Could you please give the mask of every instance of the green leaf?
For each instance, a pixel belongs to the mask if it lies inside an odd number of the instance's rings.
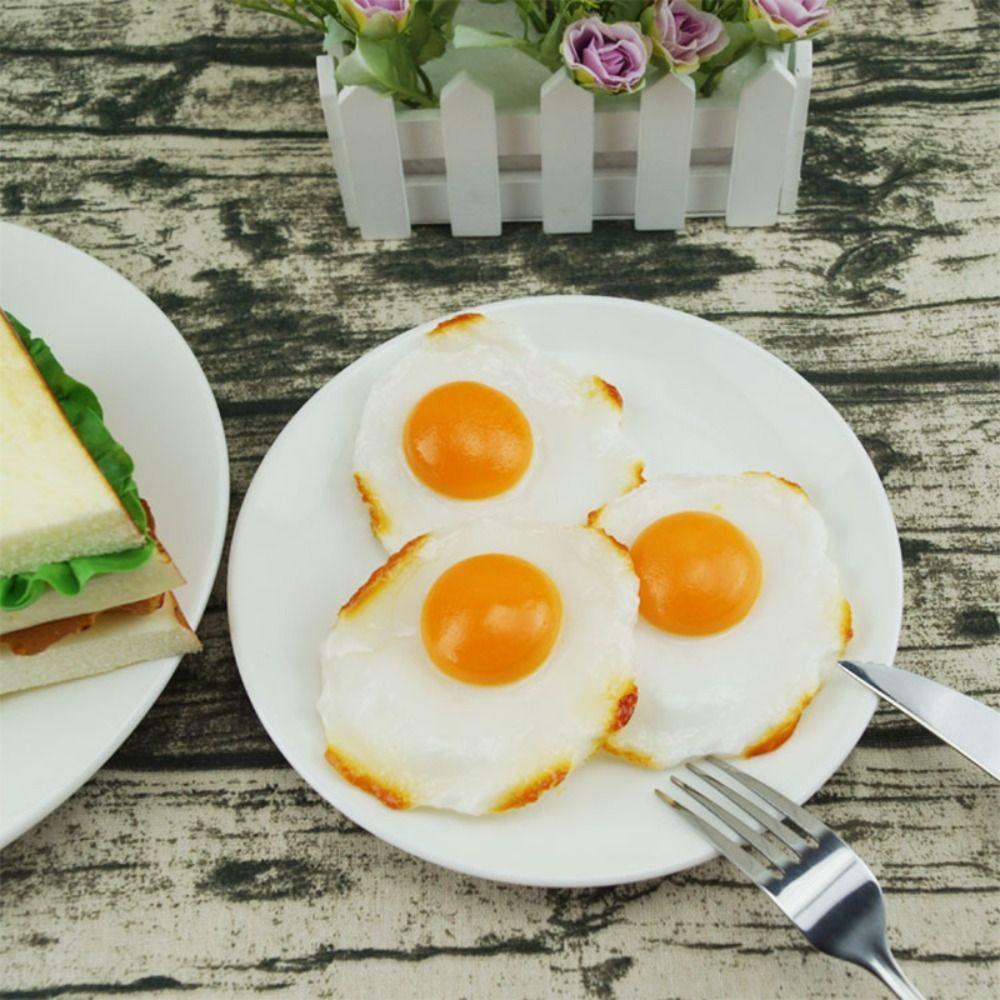
[[[381,40],[375,43],[380,52],[384,53],[391,68],[391,78],[394,82],[395,88],[401,91],[417,90],[418,84],[417,67],[409,47],[409,41],[405,36],[397,35],[392,38]]]
[[[447,40],[444,34],[438,29],[432,29],[426,41],[416,54],[415,58],[418,66],[437,58],[444,54],[447,48]]]
[[[459,0],[433,0],[430,16],[431,23],[440,29],[450,31],[451,25],[455,14],[459,6]]]
[[[774,46],[783,46],[783,41],[771,24],[762,18],[755,18],[748,23],[747,27],[749,27],[757,41],[763,45]]]
[[[559,68],[562,64],[562,58],[560,52],[560,47],[566,24],[561,14],[553,21],[538,47],[541,59],[544,63],[554,70]]]
[[[313,19],[295,9],[295,4],[290,5],[286,4],[278,6],[265,0],[230,0],[235,5],[247,9],[259,11],[275,15],[289,20],[322,33],[323,27],[321,22]]]
[[[645,0],[614,0],[608,6],[604,19],[608,23],[621,21],[638,22],[645,6]]]
[[[430,4],[426,2],[418,3],[414,8],[409,23],[407,33],[410,51],[419,63],[418,55],[429,39],[433,28],[430,13]]]
[[[724,25],[728,39],[727,44],[722,50],[702,63],[702,68],[709,70],[720,70],[743,56],[753,47],[755,40],[755,32],[744,22],[725,22]]]
[[[384,92],[385,88],[369,67],[358,46],[336,64],[335,75],[337,82],[341,87],[354,86],[366,86]]]
[[[50,588],[66,596],[76,596],[92,576],[112,572],[123,572],[137,568],[148,560],[155,548],[133,476],[134,465],[130,456],[112,436],[104,423],[101,405],[93,391],[67,374],[44,341],[31,335],[29,330],[8,312],[8,318],[80,440],[114,490],[136,525],[145,536],[145,545],[130,550],[45,564],[30,571],[0,577],[0,609],[19,610],[30,605]]]
[[[392,44],[395,39],[373,39],[358,35],[356,49],[338,64],[336,74],[338,82],[344,85],[364,85],[389,93],[394,92],[401,84],[397,46]]]
[[[524,53],[550,69],[558,69],[562,62],[558,60],[554,63],[540,52],[540,46],[536,43],[498,32],[490,32],[464,25],[455,25],[454,48],[512,48]]]
[[[346,57],[339,62],[336,69],[336,81],[343,86],[357,85],[366,86],[421,107],[434,107],[434,97],[419,90],[419,74],[406,35],[396,35],[391,38],[375,39],[359,36],[357,40],[357,47]]]
[[[342,45],[346,43],[353,43],[354,33],[349,30],[340,22],[333,17],[328,15],[325,19],[326,33],[324,37],[324,51],[330,52],[337,45]]]
[[[523,40],[504,33],[483,30],[467,25],[460,24],[455,26],[453,42],[455,48],[488,48],[511,47],[518,48],[524,45]]]

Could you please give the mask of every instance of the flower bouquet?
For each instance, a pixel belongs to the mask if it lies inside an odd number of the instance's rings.
[[[318,59],[321,96],[348,221],[371,237],[407,236],[412,222],[450,222],[456,235],[498,234],[503,220],[541,218],[547,231],[587,231],[595,217],[633,217],[638,228],[681,228],[685,215],[724,214],[731,225],[772,224],[779,211],[794,211],[811,76],[811,38],[829,24],[833,13],[827,0],[463,0],[232,0],[239,5],[280,15],[317,31],[326,53]]]

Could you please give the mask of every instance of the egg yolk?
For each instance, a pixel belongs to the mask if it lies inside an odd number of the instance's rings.
[[[422,638],[429,657],[445,674],[466,682],[481,685],[504,684],[521,679],[534,671],[545,661],[559,635],[562,618],[562,602],[558,589],[546,573],[525,559],[505,554],[484,554],[468,558],[450,567],[435,581],[424,602],[421,619]]]
[[[640,582],[640,613],[653,626],[670,633],[692,636],[704,636],[725,630],[740,622],[748,613],[758,597],[762,582],[761,558],[754,544],[739,528],[723,517],[703,511],[685,511],[666,516],[649,525],[637,538],[631,548],[632,559]]]
[[[436,492],[458,499],[482,499],[503,493],[519,481],[531,461],[533,442],[530,424],[518,405],[501,391],[476,381],[457,381],[442,385],[428,393],[415,405],[406,422],[403,435],[404,452],[411,470],[418,479]]]

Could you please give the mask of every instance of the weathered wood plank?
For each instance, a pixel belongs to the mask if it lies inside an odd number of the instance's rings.
[[[952,384],[986,387],[995,379],[997,347],[989,254],[964,266],[972,292],[964,295],[949,266],[925,277],[918,302],[911,295],[900,309],[855,302],[852,292],[831,291],[828,275],[840,256],[788,230],[771,231],[759,252],[770,265],[757,270],[747,290],[753,256],[724,252],[718,243],[731,237],[715,223],[694,222],[686,238],[634,232],[627,224],[600,225],[592,237],[543,237],[536,226],[518,227],[516,239],[476,242],[490,267],[464,268],[445,231],[427,230],[419,241],[381,248],[374,257],[353,237],[335,251],[332,234],[341,223],[322,142],[317,164],[296,144],[242,143],[230,158],[215,154],[203,161],[199,140],[185,140],[166,158],[149,157],[151,138],[100,141],[101,156],[85,156],[91,140],[68,142],[63,147],[89,179],[81,186],[74,175],[56,176],[42,156],[18,164],[17,179],[4,188],[11,218],[35,222],[54,234],[82,242],[158,298],[187,334],[202,341],[222,398],[256,383],[272,399],[296,385],[299,396],[304,391],[299,374],[311,371],[326,378],[369,346],[432,313],[499,296],[561,290],[634,295],[708,315],[752,337],[821,384],[825,368],[836,390],[846,392],[856,371],[878,392],[880,382],[891,384],[894,393],[951,391]],[[278,345],[282,362],[249,374],[216,334],[231,322],[257,343],[280,324],[286,333]],[[308,282],[309,269],[335,266],[338,279],[333,287]],[[826,267],[800,272],[804,252],[827,255]],[[636,272],[624,276],[608,263],[629,252]],[[984,220],[970,222],[969,242],[989,239]],[[285,163],[280,173],[259,173],[270,152]],[[787,313],[776,291],[787,281]],[[420,296],[403,294],[416,281]]]
[[[109,968],[120,983],[161,975],[202,990],[295,988],[298,993],[336,996],[455,993],[571,997],[608,995],[594,986],[601,966],[619,971],[621,995],[700,995],[732,995],[734,980],[753,985],[740,995],[773,996],[768,984],[779,962],[786,995],[807,996],[819,979],[833,995],[880,996],[865,976],[813,953],[770,904],[719,861],[657,883],[585,892],[539,891],[491,885],[416,863],[344,822],[288,771],[139,776],[107,769],[77,797],[71,825],[62,809],[27,842],[12,847],[4,881],[21,895],[24,926],[43,933],[13,953],[5,974],[46,986],[107,982]],[[835,777],[813,807],[865,852],[884,881],[895,929],[893,941],[929,993],[986,996],[995,942],[979,916],[997,913],[996,835],[971,856],[963,845],[989,827],[990,808],[973,773],[940,750],[921,751],[926,790],[915,795],[909,769],[883,763],[885,751],[860,750],[851,775]],[[62,926],[89,943],[76,959],[71,980],[59,979]],[[916,872],[902,830],[910,830],[922,840],[923,863]],[[859,819],[859,803],[872,810],[878,804],[877,820]],[[170,908],[149,909],[153,898],[170,901]],[[138,812],[146,818],[141,828],[129,822]],[[59,895],[47,890],[53,878],[61,884]],[[75,842],[71,855],[63,850],[66,836]]]

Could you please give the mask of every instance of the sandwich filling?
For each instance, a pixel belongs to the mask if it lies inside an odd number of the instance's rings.
[[[0,645],[6,645],[15,655],[30,656],[43,652],[55,643],[68,636],[81,633],[90,629],[101,616],[117,613],[127,613],[139,615],[150,614],[162,607],[165,599],[165,593],[96,612],[91,612],[44,623],[27,628],[0,635]]]
[[[50,590],[68,598],[79,594],[89,580],[98,575],[128,572],[139,568],[149,560],[157,547],[133,475],[133,463],[127,452],[112,436],[104,423],[102,407],[93,391],[67,374],[44,341],[31,335],[28,329],[7,312],[6,317],[76,435],[112,488],[141,535],[142,541],[138,546],[121,551],[82,556],[46,563],[29,570],[0,576],[0,611],[18,611],[30,606]]]
[[[128,665],[196,652],[201,647],[171,592],[185,580],[156,536],[153,518],[134,481],[132,459],[105,426],[102,407],[93,391],[67,374],[45,343],[0,309],[0,593],[0,696],[115,670]]]
[[[18,624],[16,615],[6,615],[0,619],[0,647],[5,647],[12,653],[19,656],[32,656],[41,653],[65,637],[86,632],[102,617],[118,613],[126,613],[134,615],[148,615],[160,609],[164,605],[165,593],[159,593],[151,596],[53,619],[41,621],[23,628],[8,629],[6,622]],[[144,500],[139,501],[145,520],[146,530],[155,548],[159,545],[155,535],[155,524],[152,512]],[[164,558],[169,559],[161,548]]]

